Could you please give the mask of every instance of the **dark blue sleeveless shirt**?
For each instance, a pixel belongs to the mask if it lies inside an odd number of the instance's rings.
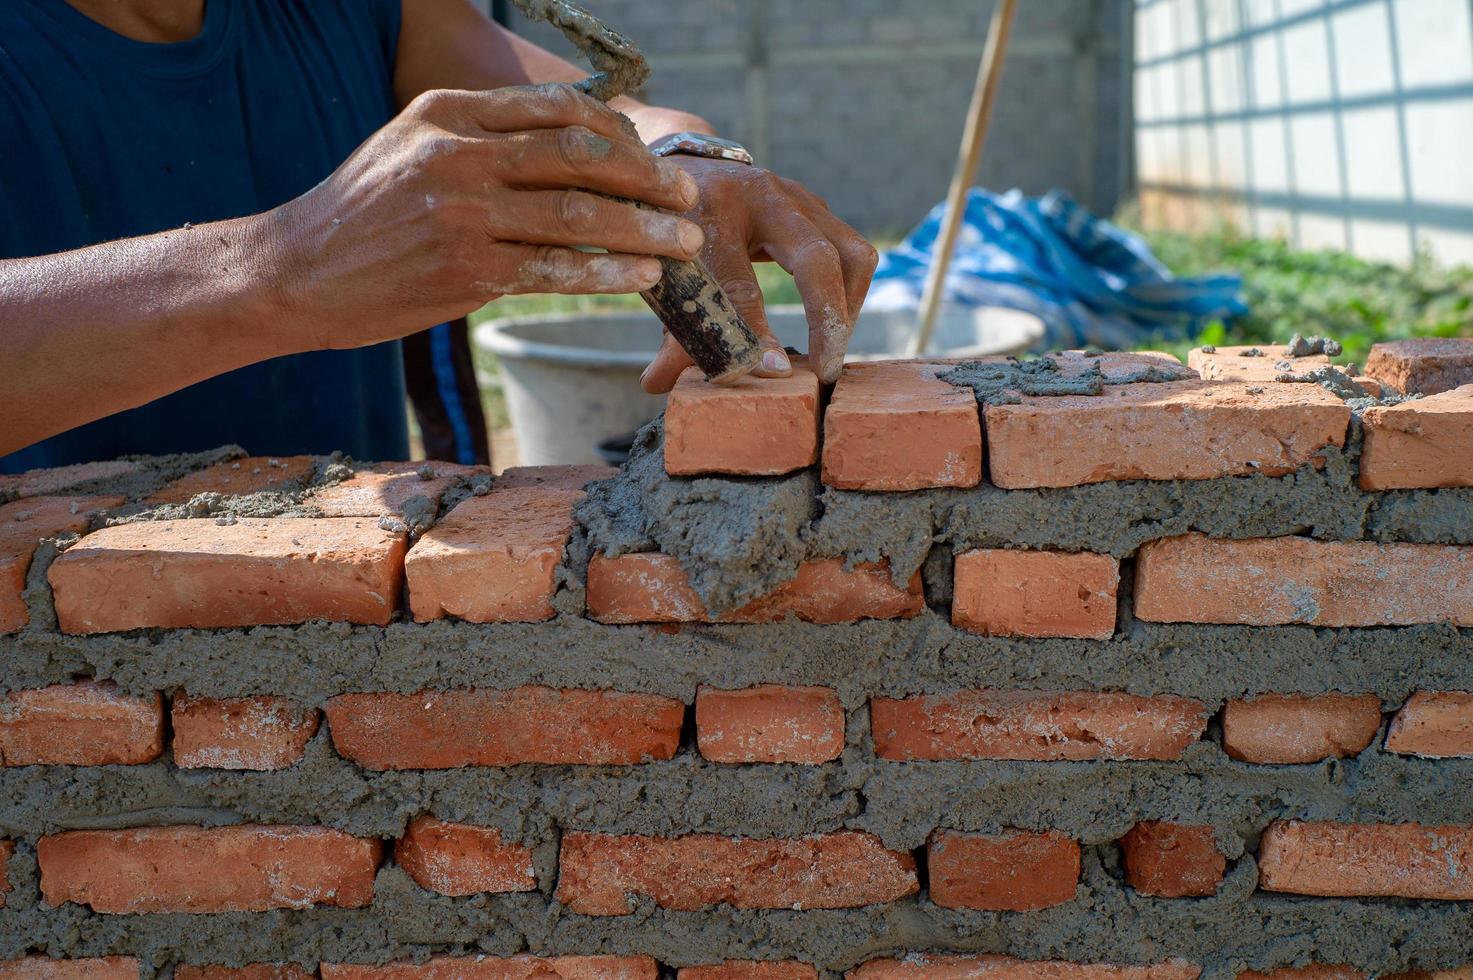
[[[61,0],[3,0],[0,4],[0,258],[42,255],[180,226],[260,213],[299,195],[318,183],[395,113],[392,76],[402,0],[207,0],[202,33],[187,42],[160,45],[133,41],[97,24]],[[408,450],[404,384],[399,343],[354,350],[315,352],[267,361],[205,381],[130,411],[80,427],[0,459],[0,473],[138,453],[186,452],[234,442],[257,454],[323,453],[339,448],[361,459],[406,458]],[[4,360],[4,326],[0,323],[0,365]]]

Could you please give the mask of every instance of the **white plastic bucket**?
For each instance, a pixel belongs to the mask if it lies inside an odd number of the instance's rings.
[[[599,314],[555,314],[497,319],[479,324],[473,338],[478,347],[498,355],[512,425],[522,465],[599,462],[597,443],[635,430],[661,411],[664,398],[642,393],[638,376],[654,355],[661,337],[660,323],[650,312],[631,311]],[[1043,323],[1030,314],[1002,308],[942,309],[927,353],[933,356],[970,357],[1023,352],[1043,339]],[[903,358],[916,327],[913,311],[867,311],[860,316],[846,359],[856,361]],[[807,322],[800,306],[777,306],[766,311],[773,331],[785,345],[807,349]]]

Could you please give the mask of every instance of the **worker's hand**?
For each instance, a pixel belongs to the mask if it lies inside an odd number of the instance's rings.
[[[286,329],[298,332],[303,349],[357,346],[393,338],[466,314],[504,293],[628,293],[650,288],[661,275],[657,256],[691,259],[705,240],[699,225],[670,213],[642,209],[589,192],[620,196],[678,212],[693,208],[698,198],[697,182],[676,163],[650,155],[626,118],[565,84],[477,92],[433,91],[416,98],[400,115],[370,138],[323,183],[268,215]],[[578,251],[572,246],[600,247],[609,254]]]
[[[773,337],[765,316],[763,298],[753,270],[753,261],[772,260],[793,275],[804,304],[809,327],[809,354],[811,366],[825,384],[837,381],[852,330],[877,264],[877,251],[860,235],[830,212],[824,201],[800,185],[759,168],[729,161],[675,154],[665,159],[678,162],[700,185],[700,202],[686,214],[705,229],[706,243],[700,255],[738,311],[763,341],[765,350],[758,376],[785,376],[792,371],[782,345]],[[644,388],[653,393],[668,391],[691,360],[667,333],[659,353],[641,377]]]

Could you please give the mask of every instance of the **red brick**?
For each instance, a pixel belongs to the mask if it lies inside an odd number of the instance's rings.
[[[1420,691],[1413,694],[1393,718],[1386,741],[1386,751],[1429,758],[1473,757],[1473,692]]]
[[[518,956],[504,959],[481,956],[469,957],[434,957],[423,964],[401,963],[377,966],[321,964],[321,980],[658,980],[658,964],[648,956],[584,956],[550,957]]]
[[[139,961],[131,957],[116,956],[85,959],[53,959],[41,956],[33,956],[18,960],[0,961],[0,980],[138,980],[140,973]]]
[[[110,527],[88,535],[54,562],[49,572],[62,631],[77,635],[150,627],[207,628],[299,623],[315,619],[386,625],[397,612],[406,535],[387,532],[368,519],[274,519],[242,518],[229,526],[207,519],[131,523]]]
[[[551,601],[556,589],[556,572],[573,526],[572,508],[582,496],[581,491],[532,486],[501,489],[463,501],[414,545],[405,561],[410,607],[416,621],[424,622],[450,615],[472,622],[542,621],[555,615]]]
[[[1465,626],[1473,625],[1473,547],[1414,544],[1383,544],[1369,541],[1323,542],[1301,537],[1235,540],[1215,539],[1194,534],[1148,542],[1139,550],[1136,571],[1135,616],[1146,621],[1260,625],[1369,626],[1448,622]]]
[[[617,468],[600,464],[572,464],[568,465],[554,465],[509,467],[496,477],[495,486],[499,488],[525,486],[542,486],[554,489],[582,490],[590,483],[612,478],[619,472]]]
[[[1116,597],[1119,580],[1119,562],[1104,554],[978,549],[959,554],[955,557],[952,623],[961,629],[989,635],[1110,639],[1116,623]]]
[[[299,490],[312,480],[316,464],[315,458],[310,456],[290,456],[286,457],[249,457],[222,462],[188,474],[174,481],[147,498],[144,503],[154,505],[186,503],[199,493],[212,492],[224,495],[246,495],[267,490]]]
[[[1364,446],[1360,462],[1359,484],[1363,490],[1473,486],[1473,384],[1394,406],[1372,407],[1363,411]]]
[[[315,980],[316,972],[295,964],[260,963],[236,968],[221,966],[198,966],[182,965],[176,968],[173,980]]]
[[[1082,964],[1059,961],[1025,961],[1002,956],[963,957],[934,954],[913,954],[901,960],[887,959],[872,960],[845,975],[848,980],[1196,980],[1201,971],[1197,966],[1178,960],[1147,966],[1117,966],[1106,964]]]
[[[1375,344],[1372,348],[1365,367],[1365,374],[1402,393],[1435,394],[1473,383],[1473,338],[1416,338]]]
[[[557,899],[576,913],[591,915],[624,915],[634,911],[631,895],[646,895],[661,907],[690,911],[722,903],[745,909],[820,909],[851,908],[893,901],[919,891],[915,862],[909,854],[887,850],[874,835],[848,831],[793,839],[757,839],[695,834],[673,838],[568,832],[562,836]]]
[[[422,496],[438,505],[445,491],[461,476],[490,472],[488,468],[429,461],[375,463],[358,470],[353,476],[342,482],[313,491],[304,503],[320,510],[326,517],[372,517],[401,515],[410,498]]]
[[[1379,729],[1381,721],[1381,702],[1378,696],[1330,693],[1321,695],[1271,694],[1228,701],[1222,712],[1223,746],[1229,757],[1240,761],[1263,764],[1301,764],[1355,756],[1370,745]]]
[[[1216,893],[1225,873],[1226,859],[1218,849],[1213,827],[1156,821],[1144,821],[1136,824],[1120,841],[1126,880],[1137,891],[1144,894],[1170,898],[1210,896]]]
[[[8,875],[8,863],[14,855],[15,845],[13,841],[7,840],[0,840],[0,908],[4,908],[6,896],[12,889]]]
[[[906,361],[846,364],[825,414],[821,480],[836,488],[871,491],[904,491],[935,487],[974,487],[981,481],[983,443],[977,403],[972,392],[937,379],[936,374],[950,370],[953,365]]]
[[[720,964],[684,967],[677,972],[677,980],[818,980],[818,972],[814,966],[796,961],[727,961]]]
[[[53,907],[72,901],[103,913],[204,913],[308,908],[317,905],[356,909],[372,902],[376,869],[382,854],[381,841],[356,838],[329,828],[245,825],[212,828],[177,826],[110,831],[74,831],[41,838],[37,845],[43,899]]]
[[[394,849],[396,863],[423,888],[445,895],[462,896],[480,893],[525,892],[538,887],[529,847],[503,841],[501,834],[493,829],[443,821],[424,815],[411,821],[403,837],[396,841]]]
[[[863,563],[846,570],[842,558],[803,562],[794,578],[738,610],[711,616],[675,557],[657,553],[639,553],[612,558],[596,553],[588,568],[587,599],[589,617],[604,623],[695,622],[745,623],[779,622],[790,614],[803,621],[818,623],[851,622],[867,618],[907,618],[918,614],[925,606],[919,571],[902,590],[892,583],[888,563]]]
[[[703,686],[698,689],[695,710],[699,752],[708,760],[727,763],[823,763],[838,758],[844,746],[845,713],[835,691],[824,687],[789,687],[777,685],[761,685],[741,690],[720,690]]]
[[[988,406],[984,413],[990,480],[1005,489],[1072,486],[1113,480],[1198,480],[1254,474],[1286,475],[1306,464],[1322,465],[1325,446],[1344,446],[1351,411],[1338,397],[1314,384],[1255,386],[1240,382],[1185,381],[1107,386],[1099,396],[1022,396],[1020,403]]]
[[[0,766],[67,765],[93,766],[113,764],[134,765],[152,761],[163,752],[164,726],[162,698],[157,694],[140,698],[119,693],[111,684],[82,682],[11,692],[0,697]]]
[[[1462,825],[1433,827],[1416,824],[1342,824],[1322,822],[1277,821],[1264,830],[1258,856],[1260,885],[1263,890],[1315,896],[1388,896],[1419,899],[1473,900],[1473,827]]]
[[[1243,971],[1238,974],[1236,980],[1372,980],[1368,974],[1349,966],[1312,964],[1304,967],[1283,967],[1267,971]],[[1385,980],[1392,980],[1388,975]]]
[[[1007,830],[991,835],[936,831],[928,843],[929,890],[932,901],[940,907],[1029,912],[1073,901],[1080,875],[1081,855],[1078,842],[1061,833]]]
[[[1264,345],[1257,348],[1245,345],[1219,347],[1211,354],[1198,347],[1188,353],[1187,365],[1197,371],[1203,379],[1255,382],[1273,382],[1284,373],[1306,373],[1330,365],[1330,358],[1322,353],[1291,359],[1284,345]],[[1255,349],[1262,350],[1262,356],[1242,356],[1246,352]],[[1292,366],[1288,371],[1278,366],[1286,362]]]
[[[1105,759],[1178,760],[1189,745],[1199,740],[1207,725],[1207,708],[1197,701],[1169,695],[1145,697],[1121,693],[1000,691],[983,689],[940,695],[919,695],[900,700],[872,698],[871,719],[875,751],[881,758],[895,760],[999,759],[1047,761]]]
[[[664,459],[666,471],[672,476],[691,476],[704,474],[779,475],[808,467],[818,462],[819,386],[816,375],[800,360],[789,378],[744,378],[730,385],[718,386],[706,381],[699,369],[687,368],[668,396],[664,418]]]
[[[347,694],[330,699],[325,710],[337,752],[365,767],[377,770],[454,768],[464,766],[504,766],[525,763],[601,765],[624,765],[674,757],[685,713],[682,702],[656,695],[527,686],[509,690],[426,691],[413,694],[381,693]]]
[[[173,750],[175,764],[181,768],[213,768],[247,770],[276,770],[288,768],[302,759],[307,745],[318,729],[319,713],[287,698],[268,696],[217,699],[178,695],[173,700],[171,716],[174,731]]]
[[[28,471],[14,478],[13,488],[20,497],[31,497],[65,493],[99,481],[113,479],[137,472],[139,468],[138,462],[123,460],[82,463],[47,469],[39,469]]]
[[[29,616],[24,597],[27,576],[37,547],[43,539],[85,531],[92,517],[97,511],[117,506],[125,502],[122,496],[54,497],[29,497],[0,507],[0,634],[15,632],[28,624]]]

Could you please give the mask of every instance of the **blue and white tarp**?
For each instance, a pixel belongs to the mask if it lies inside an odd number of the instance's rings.
[[[1130,349],[1146,337],[1167,339],[1193,335],[1209,322],[1246,313],[1239,276],[1227,274],[1175,279],[1139,237],[1089,213],[1062,192],[1054,191],[1040,198],[1028,198],[1016,189],[1000,195],[975,187],[968,192],[965,215],[948,273],[943,302],[965,306],[1001,306],[1033,313],[1045,323],[1044,350],[1094,345],[1104,349]],[[866,308],[893,309],[918,308],[930,258],[945,209],[944,201],[895,249],[882,253]]]

